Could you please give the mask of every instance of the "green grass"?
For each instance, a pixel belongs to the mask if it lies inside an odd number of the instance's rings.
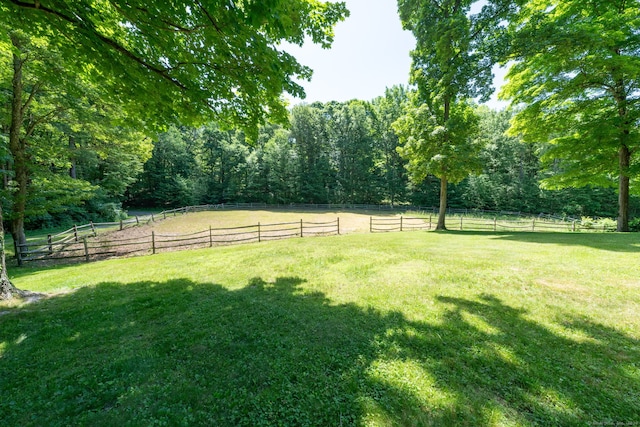
[[[13,282],[20,288],[55,294],[42,302],[0,305],[0,417],[5,425],[236,425],[493,426],[640,424],[640,316],[639,237],[633,234],[491,233],[458,232],[440,233],[414,232],[299,239],[166,254],[43,269],[11,269]]]

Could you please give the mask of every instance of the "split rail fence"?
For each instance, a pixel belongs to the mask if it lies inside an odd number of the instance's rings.
[[[340,234],[340,218],[326,222],[311,222],[301,221],[270,224],[260,224],[227,228],[214,228],[186,234],[161,234],[154,231],[144,236],[121,239],[113,239],[108,234],[99,235],[96,229],[105,224],[92,224],[87,227],[76,227],[54,236],[48,236],[46,240],[32,241],[25,245],[18,245],[17,250],[18,262],[20,266],[26,262],[74,260],[87,261],[138,254],[154,254],[159,252],[189,248],[199,248],[274,240],[297,237],[327,236]],[[123,221],[122,225],[116,224],[121,230],[129,226],[134,226],[133,221]],[[139,217],[136,223],[141,223]]]
[[[340,234],[340,220],[318,223],[304,221],[273,224],[259,224],[230,228],[212,228],[189,234],[161,234],[153,232],[143,236],[119,239],[99,231],[120,231],[186,213],[227,209],[274,209],[293,210],[302,209],[388,211],[399,210],[420,212],[421,217],[370,217],[370,232],[384,232],[435,229],[437,208],[431,207],[349,204],[304,204],[270,205],[262,203],[235,203],[191,206],[138,216],[115,222],[92,223],[76,226],[57,234],[48,235],[46,239],[32,240],[15,247],[18,264],[22,265],[26,262],[75,260],[86,261],[137,254],[144,254],[188,248],[208,247],[298,237]],[[460,217],[448,217],[447,227],[452,230],[521,231],[615,231],[609,227],[603,226],[596,228],[583,225],[579,220],[555,217],[544,214],[532,219],[525,219],[525,214],[518,212],[493,211],[460,209],[448,209],[446,214]]]

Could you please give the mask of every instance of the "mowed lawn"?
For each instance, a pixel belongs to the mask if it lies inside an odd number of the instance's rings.
[[[640,425],[640,236],[636,234],[405,232],[298,239],[164,254],[45,269],[14,269],[10,272],[17,287],[53,294],[50,298],[30,304],[0,305],[0,412],[3,425],[43,425],[390,426],[423,426]]]

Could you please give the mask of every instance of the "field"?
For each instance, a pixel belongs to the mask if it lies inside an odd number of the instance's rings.
[[[179,215],[175,217],[169,217],[165,220],[153,224],[153,228],[159,233],[186,233],[205,230],[210,226],[217,228],[225,228],[246,225],[253,225],[258,223],[267,224],[298,221],[302,219],[306,222],[320,222],[334,220],[339,217],[341,224],[342,233],[361,232],[368,232],[370,216],[391,217],[398,217],[402,214],[382,211],[373,211],[353,212],[318,210],[236,210],[230,211],[222,210],[218,211],[200,212],[188,214],[188,222]]]
[[[238,425],[252,426],[303,425],[424,426],[640,425],[640,276],[637,264],[640,240],[636,234],[413,232],[409,233],[354,234],[178,252],[61,267],[12,269],[11,276],[18,288],[50,293],[51,297],[31,304],[7,303],[0,306],[0,415],[4,425]],[[197,216],[182,216],[193,226]]]

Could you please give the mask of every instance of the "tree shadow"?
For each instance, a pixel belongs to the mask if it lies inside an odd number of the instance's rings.
[[[281,277],[271,282],[256,277],[239,290],[181,279],[165,282],[105,283],[20,308],[0,317],[0,411],[5,425],[219,425],[223,426],[288,425],[475,425],[513,424],[530,425],[583,425],[588,422],[637,421],[640,385],[638,341],[585,319],[564,318],[563,325],[581,332],[583,340],[568,339],[528,319],[525,312],[508,306],[491,296],[481,296],[476,300],[442,297],[433,302],[446,308],[443,316],[431,322],[411,321],[400,312],[384,312],[351,304],[335,304],[322,293],[307,290],[303,278]]]
[[[580,233],[558,232],[506,232],[451,230],[445,233],[452,234],[469,235],[492,236],[496,239],[528,243],[543,244],[551,244],[563,246],[583,246],[606,251],[617,252],[628,252],[633,253],[640,252],[640,233],[613,233],[591,232]]]

